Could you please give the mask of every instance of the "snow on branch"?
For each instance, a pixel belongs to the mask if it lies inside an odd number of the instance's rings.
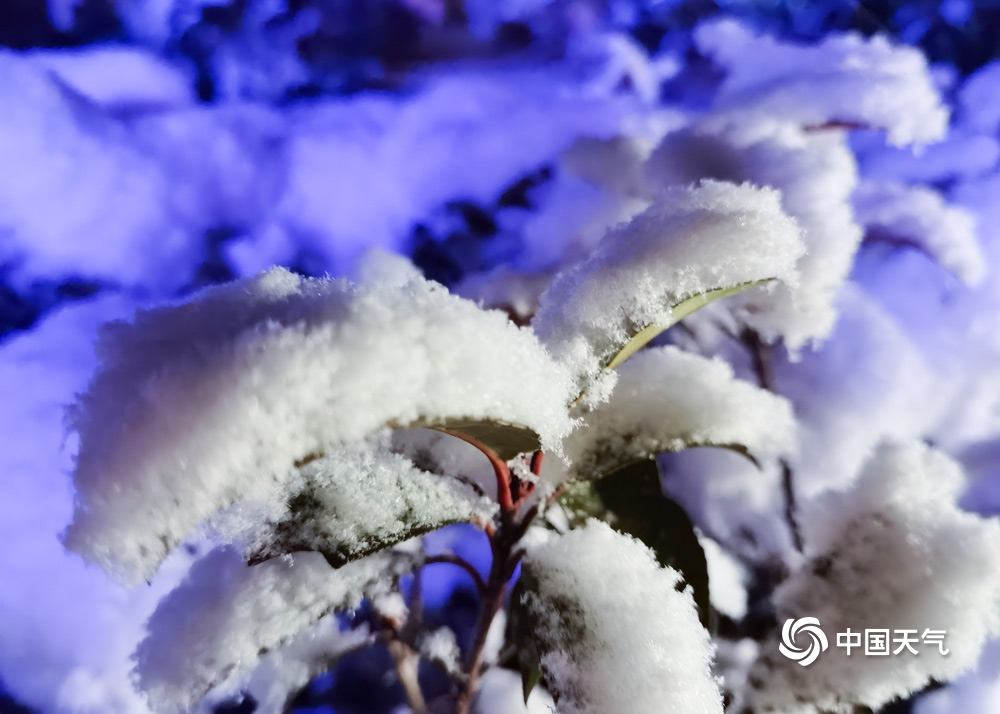
[[[520,424],[536,433],[545,449],[556,449],[573,424],[565,409],[574,394],[571,379],[528,330],[515,327],[502,312],[486,312],[434,284],[418,278],[401,287],[359,286],[343,281],[304,279],[278,268],[253,278],[206,290],[188,303],[139,311],[132,323],[114,322],[103,330],[98,346],[102,366],[70,415],[81,444],[74,476],[78,494],[74,518],[63,539],[66,545],[130,584],[152,575],[163,558],[202,521],[233,502],[273,498],[304,462],[360,440],[387,425],[432,424],[449,418],[495,420]]]
[[[695,30],[695,41],[700,50],[716,61],[728,73],[713,102],[715,109],[732,113],[769,115],[809,126],[819,127],[832,123],[853,124],[886,130],[891,145],[924,144],[942,139],[947,129],[949,114],[931,80],[926,59],[917,49],[894,45],[885,38],[877,36],[867,39],[852,33],[833,35],[814,45],[794,44],[756,35],[732,19],[704,23]]]
[[[530,546],[511,611],[515,629],[529,631],[547,689],[554,695],[560,714],[602,714],[606,712],[628,712],[632,714],[722,714],[721,694],[709,668],[714,650],[707,631],[701,626],[690,589],[676,590],[681,574],[670,568],[660,568],[650,548],[598,521],[591,521],[584,527]]]
[[[732,368],[720,359],[709,359],[670,347],[643,350],[619,369],[619,381],[609,400],[584,416],[584,425],[568,437],[564,447],[572,463],[570,471],[559,476],[572,479],[592,479],[609,474],[635,461],[652,458],[660,453],[700,446],[732,447],[752,455],[785,456],[794,450],[796,427],[791,407],[787,400],[734,377]]]
[[[960,510],[956,502],[965,485],[961,467],[942,454],[918,442],[882,446],[872,458],[855,486],[847,492],[830,494],[815,501],[802,517],[810,559],[774,593],[779,624],[787,618],[817,617],[831,641],[831,649],[806,669],[779,655],[776,636],[762,645],[762,656],[750,673],[746,704],[755,712],[809,713],[852,710],[856,704],[876,710],[891,699],[916,691],[933,680],[948,681],[975,665],[986,638],[1000,631],[1000,523]],[[905,651],[898,656],[868,657],[834,647],[833,634],[848,630],[864,633],[864,629],[916,630],[918,636],[927,629],[947,631],[944,656],[935,645],[922,645],[917,656]]]
[[[590,257],[558,275],[541,298],[539,310],[532,324],[542,341],[576,376],[580,391],[589,389],[588,400],[595,402],[607,397],[615,382],[608,368],[617,355],[638,333],[655,325],[663,329],[681,318],[674,311],[686,300],[728,288],[733,288],[775,278],[792,285],[798,280],[795,265],[803,250],[799,228],[781,209],[777,192],[771,190],[706,180],[698,186],[667,190],[652,207],[606,234]]]

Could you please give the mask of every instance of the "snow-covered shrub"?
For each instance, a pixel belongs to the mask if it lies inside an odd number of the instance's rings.
[[[698,622],[691,589],[675,591],[682,574],[659,565],[649,548],[596,523],[570,535],[528,536],[564,492],[590,507],[579,488],[664,450],[715,445],[769,453],[789,450],[794,434],[790,411],[781,399],[732,378],[723,365],[672,351],[642,353],[628,379],[675,378],[676,404],[664,395],[648,402],[645,417],[667,420],[662,433],[640,436],[632,399],[598,405],[588,424],[586,390],[610,391],[613,370],[655,335],[702,304],[741,290],[765,290],[771,280],[795,281],[794,260],[802,252],[799,231],[766,189],[708,181],[697,187],[671,190],[627,226],[610,232],[592,257],[566,273],[544,297],[537,334],[384,260],[369,284],[302,278],[281,269],[199,293],[188,302],[145,310],[104,328],[98,349],[103,364],[73,411],[72,424],[81,441],[76,470],[77,504],[64,544],[129,584],[148,579],[182,541],[218,543],[156,611],[137,653],[137,678],[156,711],[187,711],[216,687],[230,687],[252,672],[259,656],[274,651],[329,614],[391,592],[404,574],[432,562],[412,538],[452,522],[474,522],[487,533],[494,555],[487,578],[477,577],[483,607],[474,642],[459,663],[457,648],[431,647],[454,678],[455,707],[468,712],[483,672],[487,635],[518,563],[524,558],[527,573],[510,605],[519,613],[512,645],[540,654],[522,668],[527,678],[536,670],[567,713],[607,710],[721,712],[721,696],[711,674],[709,637]],[[394,450],[390,430],[433,429],[475,446],[487,458],[496,479],[493,499],[468,475],[437,465],[435,451]],[[426,634],[411,601],[386,611],[372,637],[390,643],[402,673],[421,652]],[[609,674],[606,667],[626,652],[647,662],[647,673]],[[659,583],[641,610],[625,616],[631,587]],[[569,437],[590,433],[605,458],[587,458]],[[573,472],[542,471],[543,452],[553,461],[575,459]],[[623,592],[596,589],[612,565]],[[418,684],[406,682],[412,709],[424,707]],[[659,689],[639,690],[641,680],[663,674]],[[600,559],[580,570],[593,543]],[[637,631],[654,625],[667,641]],[[454,556],[446,559],[472,572],[472,566]],[[759,430],[761,416],[776,422]]]
[[[958,677],[997,632],[996,524],[981,514],[996,514],[999,358],[996,70],[989,66],[967,81],[884,39],[834,34],[809,47],[761,36],[724,19],[660,35],[651,26],[686,2],[214,2],[122,0],[123,36],[147,48],[117,46],[0,54],[0,275],[15,295],[37,296],[40,312],[66,294],[118,291],[43,317],[39,328],[0,345],[1,472],[0,533],[16,544],[0,557],[0,678],[43,712],[209,711],[221,704],[279,712],[313,676],[345,658],[386,656],[414,711],[523,714],[522,686],[532,711],[709,711],[750,712],[856,712]],[[846,657],[835,638],[845,628],[947,629],[948,656]],[[789,621],[818,616],[832,646],[807,668],[782,654]],[[976,701],[984,714],[994,666],[986,656],[975,673],[925,702]],[[411,252],[426,280],[403,258],[358,259],[369,245]],[[71,435],[60,452],[60,406],[76,394]],[[55,534],[71,520],[62,541],[116,579],[57,549]],[[104,328],[94,357],[87,346],[98,320],[135,315]],[[74,454],[76,502],[60,476]],[[52,1],[65,27],[76,3]],[[380,45],[379,27],[407,30]],[[19,384],[31,378],[46,382],[31,396]],[[374,81],[380,90],[332,95]],[[406,22],[382,25],[388,7]],[[637,26],[635,38],[605,30]],[[506,39],[531,45],[518,56]]]

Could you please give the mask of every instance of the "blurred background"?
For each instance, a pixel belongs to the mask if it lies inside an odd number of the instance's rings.
[[[862,131],[851,140],[863,174],[916,183],[966,204],[984,225],[1000,199],[995,178],[1000,114],[1000,0],[882,0],[166,0],[0,0],[0,453],[0,712],[145,712],[129,685],[129,657],[152,605],[178,580],[169,574],[140,593],[122,591],[62,549],[56,537],[68,521],[73,498],[66,477],[73,446],[63,435],[62,407],[83,387],[96,361],[91,345],[99,322],[128,315],[137,304],[171,299],[278,264],[308,275],[356,275],[364,251],[375,246],[408,255],[427,277],[525,318],[531,313],[508,287],[495,297],[489,277],[504,268],[530,275],[558,262],[545,237],[561,231],[595,196],[565,183],[565,152],[580,141],[661,135],[682,116],[709,107],[725,72],[694,42],[694,28],[723,16],[787,42],[817,44],[842,31],[884,36],[925,53],[935,87],[953,111],[949,139],[920,153],[891,149]],[[295,700],[296,711],[390,712],[404,701],[385,651],[349,656],[336,670],[317,679]],[[467,634],[478,607],[470,581],[441,573],[427,579],[428,618]],[[482,543],[459,527],[440,534],[436,548],[450,547],[486,568]],[[995,668],[988,663],[966,686],[976,701],[998,702]],[[882,246],[858,264],[856,280],[878,280]],[[997,462],[986,440],[968,459],[981,473],[991,473]],[[973,507],[990,514],[1000,503],[984,485],[973,498]],[[924,704],[923,713],[973,712],[954,701]],[[219,712],[252,712],[252,699],[220,706]],[[900,304],[899,290],[878,296],[890,312]]]

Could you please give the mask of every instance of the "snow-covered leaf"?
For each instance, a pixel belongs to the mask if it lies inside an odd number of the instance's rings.
[[[915,48],[893,44],[883,35],[866,38],[854,33],[834,34],[813,45],[787,42],[753,32],[732,19],[704,22],[694,33],[695,44],[728,73],[715,98],[715,108],[739,115],[766,115],[811,126],[820,126],[830,123],[852,123],[886,130],[890,142],[895,145],[933,142],[943,137],[947,129],[949,114],[932,82],[926,58]]]
[[[1000,632],[1000,523],[961,510],[956,503],[966,484],[960,467],[943,454],[918,442],[880,445],[852,489],[828,494],[809,505],[802,520],[808,560],[779,587],[774,596],[778,623],[790,618],[816,617],[831,640],[831,649],[806,669],[779,654],[777,631],[761,645],[761,656],[751,671],[743,704],[753,711],[810,713],[853,710],[856,705],[878,710],[886,702],[918,690],[934,680],[947,681],[974,666],[989,635]],[[866,629],[888,629],[896,640],[903,629],[915,633],[917,656],[907,651],[888,657],[848,656],[842,647],[833,647],[833,634],[848,631],[864,633]],[[944,655],[934,643],[920,641],[926,629],[945,631]]]
[[[766,284],[770,280],[760,280],[729,287],[712,290],[690,297],[671,307],[671,314],[672,322],[668,324],[654,324],[646,327],[633,336],[629,342],[614,356],[605,367],[610,370],[617,369],[622,363],[646,345],[662,332],[702,307],[716,300],[736,294],[746,289]]]
[[[560,712],[567,714],[603,714],[607,712],[628,712],[632,714],[722,714],[721,694],[709,668],[713,650],[707,631],[700,625],[690,592],[677,590],[680,574],[669,568],[660,568],[648,547],[596,520],[583,527],[532,545],[526,554],[520,580],[512,596],[511,617],[516,623],[510,630],[524,638],[515,643],[528,659],[537,658],[546,688],[554,695]]]
[[[575,376],[579,393],[584,393],[592,404],[606,398],[614,383],[614,373],[606,368],[637,334],[652,325],[669,325],[676,321],[673,309],[691,298],[718,290],[771,279],[793,284],[797,278],[795,265],[803,250],[798,226],[781,211],[779,194],[771,190],[708,180],[695,187],[676,188],[664,192],[654,205],[625,224],[613,228],[604,236],[590,257],[558,275],[543,296],[532,324],[544,344]]]
[[[502,312],[486,311],[430,282],[417,278],[401,286],[355,285],[345,280],[306,279],[276,268],[257,277],[206,290],[187,303],[139,311],[133,323],[114,323],[104,329],[98,348],[103,365],[72,412],[71,423],[81,438],[76,468],[77,508],[65,538],[66,545],[130,584],[148,578],[165,556],[202,521],[232,503],[278,498],[304,462],[360,441],[388,425],[498,420],[530,429],[547,450],[557,449],[574,424],[565,409],[574,389],[571,378],[529,331],[513,325]]]
[[[301,551],[318,551],[335,568],[449,524],[490,516],[488,507],[458,482],[418,469],[406,458],[377,445],[371,448],[367,444],[357,448],[340,450],[304,467],[299,475],[285,490],[280,506],[268,514],[243,503],[223,513],[213,524],[231,540],[244,544],[250,564]]]
[[[363,597],[387,591],[394,578],[414,565],[406,554],[387,552],[333,570],[319,554],[303,553],[287,558],[278,558],[250,567],[245,564],[240,553],[230,547],[213,551],[195,564],[186,580],[162,601],[148,622],[149,633],[135,654],[138,685],[146,692],[151,706],[159,713],[180,713],[189,711],[211,688],[252,671],[262,654],[277,649],[332,611],[356,607]]]
[[[452,418],[433,423],[414,422],[407,426],[411,428],[424,426],[447,433],[455,433],[487,447],[503,460],[507,461],[523,453],[531,453],[541,448],[541,441],[537,433],[525,426],[514,424],[497,419],[468,419]]]
[[[969,286],[979,285],[986,275],[987,265],[976,235],[976,224],[970,212],[947,202],[934,190],[920,186],[908,186],[901,183],[868,181],[862,183],[854,193],[853,202],[858,220],[866,229],[867,239],[885,241],[895,245],[912,247],[924,252],[955,274]]]
[[[641,351],[619,369],[619,382],[609,400],[583,416],[583,425],[567,438],[563,446],[572,463],[567,470],[558,462],[543,466],[543,477],[554,482],[599,478],[637,461],[650,459],[661,453],[708,446],[727,448],[756,460],[756,456],[786,455],[795,449],[796,426],[791,407],[786,399],[734,377],[732,368],[720,359],[709,359],[668,346]]]
[[[660,484],[660,473],[654,460],[637,463],[595,481],[578,482],[569,487],[558,501],[572,525],[581,526],[590,518],[599,518],[620,532],[636,538],[652,549],[661,565],[670,567],[680,572],[685,583],[691,586],[702,623],[708,627],[710,610],[708,573],[705,554],[690,519],[682,506],[664,494]]]

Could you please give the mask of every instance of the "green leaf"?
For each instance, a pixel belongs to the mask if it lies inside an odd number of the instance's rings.
[[[732,443],[715,443],[710,441],[678,438],[671,443],[659,445],[655,453],[630,452],[622,447],[620,443],[612,444],[610,448],[599,448],[584,453],[580,460],[593,475],[589,480],[598,479],[638,465],[644,462],[652,462],[659,453],[674,453],[696,448],[718,448],[731,451],[747,459],[759,469],[761,465],[758,460],[745,445]]]
[[[610,370],[616,369],[625,361],[665,330],[688,316],[694,312],[716,300],[736,294],[750,288],[768,283],[773,279],[766,279],[739,284],[734,286],[714,289],[692,296],[671,307],[671,320],[669,324],[662,325],[658,324],[647,325],[637,332],[607,363],[606,368]]]
[[[367,452],[359,450],[338,452],[313,462],[301,470],[301,484],[285,501],[282,514],[257,527],[248,539],[254,544],[246,555],[250,565],[295,552],[312,551],[321,553],[330,565],[336,568],[449,524],[468,521],[483,515],[480,503],[462,492],[456,484],[440,476],[420,470],[403,456],[386,452]]]
[[[505,642],[514,646],[512,661],[508,660],[502,663],[505,666],[516,668],[520,674],[522,683],[522,692],[526,703],[531,691],[543,677],[534,624],[523,599],[525,594],[534,590],[537,584],[531,574],[523,571],[511,592],[506,622]]]
[[[532,667],[521,671],[522,681],[522,685],[523,699],[526,706],[531,692],[541,679],[543,673],[540,665],[537,664]]]
[[[635,463],[596,481],[579,482],[569,487],[560,498],[559,502],[572,527],[580,527],[589,518],[597,518],[606,522],[618,531],[635,537],[652,549],[661,565],[671,567],[682,573],[685,583],[692,586],[700,618],[707,628],[710,623],[711,613],[707,564],[705,555],[691,521],[683,507],[662,492],[658,468],[654,459]]]
[[[464,436],[489,448],[505,462],[523,453],[533,453],[541,448],[540,436],[530,428],[497,419],[470,419],[450,418],[442,420],[422,420],[408,424],[399,428],[430,428],[447,433],[452,432]]]

